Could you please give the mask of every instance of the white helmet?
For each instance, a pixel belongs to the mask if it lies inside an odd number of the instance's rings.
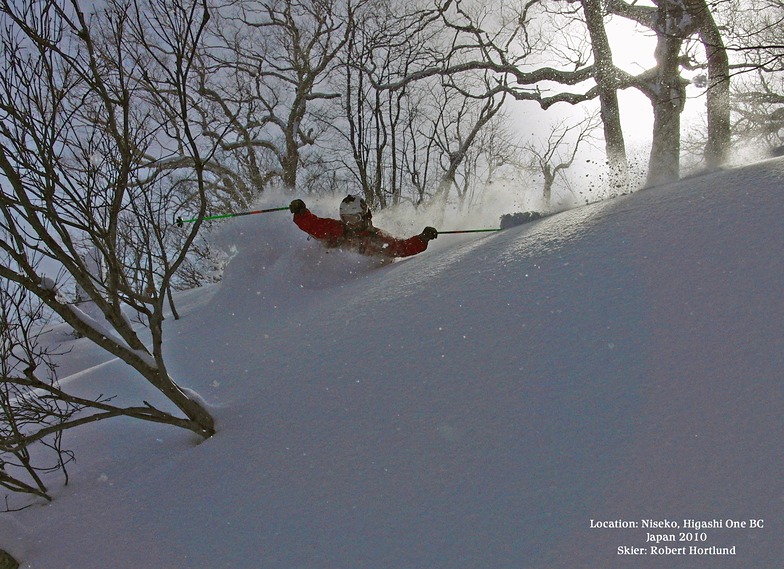
[[[358,198],[353,195],[347,195],[342,201],[340,205],[340,217],[343,222],[349,225],[358,225],[371,219],[371,214],[366,202],[363,198]]]

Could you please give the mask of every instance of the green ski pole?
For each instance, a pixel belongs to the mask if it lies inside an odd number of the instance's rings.
[[[288,206],[258,210],[234,213],[216,215],[199,218],[183,219],[179,216],[176,220],[176,224],[181,227],[186,223],[192,223],[200,220],[204,221],[237,217],[278,211],[289,210]]]
[[[500,231],[502,228],[489,228],[485,229],[476,229],[458,230],[442,231],[438,231],[438,235],[449,234],[471,233],[480,232],[493,232]]]

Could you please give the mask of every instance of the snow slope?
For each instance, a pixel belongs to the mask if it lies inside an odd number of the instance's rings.
[[[227,225],[222,240],[238,249],[222,284],[181,298],[182,321],[169,321],[169,347],[174,375],[207,400],[217,418],[219,434],[202,444],[173,429],[118,420],[69,436],[77,455],[69,486],[58,489],[54,503],[0,516],[0,544],[30,568],[392,569],[649,568],[770,568],[783,566],[784,384],[784,199],[784,161],[769,161],[573,210],[494,234],[440,237],[426,253],[381,268],[355,255],[326,251],[295,228],[286,214],[240,218]],[[147,398],[154,395],[129,386],[125,367],[76,340],[60,371],[81,387]],[[647,543],[649,535],[680,537],[685,519],[722,521],[722,528],[705,529],[703,542]],[[688,546],[734,548],[734,556],[680,554],[674,549]],[[678,530],[642,528],[646,519],[676,521]],[[728,529],[729,522],[761,519],[764,527]],[[591,527],[618,519],[640,526],[624,529]],[[672,548],[669,555],[652,555],[651,545]]]

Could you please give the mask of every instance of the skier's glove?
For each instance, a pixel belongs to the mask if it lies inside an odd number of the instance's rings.
[[[289,206],[289,210],[294,214],[307,210],[305,203],[300,199],[296,199],[291,202]]]
[[[421,238],[427,242],[434,239],[438,238],[438,231],[434,228],[429,226],[424,228],[424,229],[420,235]]]

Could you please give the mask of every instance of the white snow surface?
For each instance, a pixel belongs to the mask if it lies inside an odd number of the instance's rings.
[[[205,442],[171,427],[118,419],[67,433],[65,444],[77,452],[67,487],[53,477],[54,502],[0,515],[0,544],[29,569],[332,569],[773,568],[784,564],[784,418],[784,161],[772,161],[707,175],[566,212],[496,233],[440,236],[425,253],[383,267],[357,255],[325,250],[294,227],[287,211],[225,221],[222,243],[237,249],[221,284],[179,296],[180,321],[167,320],[167,346],[173,376],[207,402],[217,420],[218,434]],[[67,384],[85,393],[116,393],[121,399],[159,401],[125,366],[82,340],[70,340],[59,371]],[[649,543],[647,534],[680,536],[684,519],[720,520],[725,527],[705,530],[705,542]],[[651,547],[735,547],[735,555],[652,555]],[[619,520],[637,523],[637,529],[600,529],[592,523]],[[680,529],[644,529],[642,520],[673,520]],[[728,520],[759,520],[764,528],[727,529]],[[641,547],[645,555],[619,555],[622,546]]]

